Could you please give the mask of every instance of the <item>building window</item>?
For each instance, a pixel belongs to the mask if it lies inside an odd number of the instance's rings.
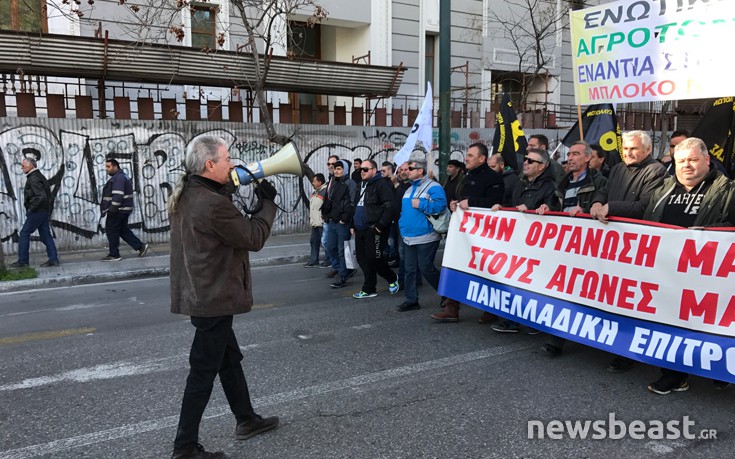
[[[0,14],[0,30],[9,30],[40,33],[43,32],[48,32],[47,13],[47,6],[45,0],[0,0],[0,9],[3,13]]]
[[[216,26],[216,19],[217,7],[214,5],[195,5],[192,7],[191,16],[191,43],[192,47],[204,49],[204,48],[217,49]]]
[[[425,38],[425,80],[431,84],[433,88],[436,87],[435,82],[435,48],[436,36],[434,35],[427,34]]]

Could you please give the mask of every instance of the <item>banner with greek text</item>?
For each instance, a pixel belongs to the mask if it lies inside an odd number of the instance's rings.
[[[731,77],[735,69],[735,61],[725,50],[735,39],[735,2],[731,0],[690,1],[672,0],[621,0],[570,12],[571,40],[576,103],[582,105],[597,103],[620,103],[720,97],[733,95]]]
[[[735,382],[735,228],[723,231],[692,230],[651,225],[644,222],[611,222],[607,225],[591,219],[480,209],[471,209],[453,214],[444,254],[439,294],[542,331],[653,365],[665,367],[714,379]]]

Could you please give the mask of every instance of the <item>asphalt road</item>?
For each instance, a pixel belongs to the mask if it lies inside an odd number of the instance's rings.
[[[503,335],[475,322],[481,312],[465,306],[458,324],[438,324],[430,321],[438,300],[425,286],[421,294],[422,310],[398,314],[394,308],[404,297],[389,295],[382,280],[377,298],[356,300],[350,296],[361,287],[359,275],[346,289],[331,290],[323,271],[290,265],[254,269],[256,310],[236,318],[235,329],[245,357],[244,364],[257,411],[264,416],[281,415],[280,429],[244,442],[233,440],[234,421],[220,387],[216,386],[202,425],[200,441],[210,450],[223,450],[235,458],[404,458],[557,457],[732,457],[735,387],[717,391],[707,379],[691,378],[691,391],[663,396],[647,393],[646,384],[658,377],[657,369],[640,365],[626,374],[613,375],[604,371],[610,355],[572,343],[561,358],[550,359],[538,348],[546,341],[543,336]],[[187,369],[187,355],[194,329],[185,318],[168,313],[168,278],[0,294],[0,458],[162,458],[170,455]],[[636,439],[626,436],[621,439],[528,439],[528,420],[608,421],[612,412],[617,420],[667,423],[688,417],[697,424],[690,431],[716,430],[717,439]]]

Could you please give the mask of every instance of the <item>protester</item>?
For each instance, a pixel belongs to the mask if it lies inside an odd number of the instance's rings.
[[[359,184],[361,181],[361,173],[360,169],[361,167],[362,161],[359,157],[353,160],[353,162],[354,170],[351,175],[346,176],[350,177],[355,184]]]
[[[145,256],[149,249],[149,244],[141,242],[128,227],[128,221],[134,205],[132,182],[120,168],[118,161],[110,157],[105,161],[106,172],[110,177],[103,188],[101,206],[101,215],[106,218],[105,232],[109,243],[109,253],[101,261],[120,261],[119,244],[121,238],[137,252],[139,257]]]
[[[512,198],[515,187],[519,180],[518,176],[512,168],[506,166],[503,158],[500,153],[492,154],[488,159],[488,166],[503,176],[504,188],[504,194],[502,206],[505,207],[512,207]]]
[[[334,281],[329,287],[336,288],[341,288],[345,286],[348,279],[355,272],[354,268],[348,271],[346,264],[344,242],[350,240],[350,232],[349,227],[354,211],[353,203],[356,195],[356,184],[349,177],[349,162],[345,160],[338,160],[334,166],[334,176],[329,185],[325,202],[322,207],[323,220],[329,223],[328,229],[327,248],[329,253],[336,265]]]
[[[39,266],[44,267],[55,267],[60,265],[56,246],[50,231],[51,191],[47,180],[37,167],[37,161],[35,157],[27,156],[21,162],[21,168],[26,177],[26,182],[24,188],[24,206],[26,210],[26,218],[19,235],[18,260],[9,266],[15,268],[29,267],[30,257],[30,238],[32,233],[37,230],[41,241],[46,248],[48,260]]]
[[[453,213],[457,208],[467,210],[471,207],[488,208],[502,204],[504,196],[504,182],[501,175],[487,165],[488,149],[483,143],[474,143],[468,147],[465,157],[467,171],[461,192],[460,198],[450,202],[450,209]],[[441,312],[431,315],[432,319],[441,322],[457,322],[459,318],[460,303],[452,299],[447,299]],[[479,323],[489,323],[496,319],[495,315],[485,312],[479,319]]]
[[[393,211],[391,219],[391,226],[389,232],[388,243],[385,249],[384,253],[387,258],[388,263],[390,267],[397,267],[399,263],[399,256],[398,249],[399,241],[395,236],[397,230],[398,222],[392,217],[396,214],[395,205],[395,198],[391,206]],[[397,175],[395,172],[395,164],[389,161],[384,161],[381,165],[381,174],[383,178],[390,186],[391,190],[395,190],[397,183]]]
[[[606,178],[609,176],[610,168],[607,163],[607,155],[600,145],[594,144],[590,146],[593,153],[591,157],[589,165],[590,169],[594,169],[601,174]]]
[[[391,294],[397,293],[399,289],[397,275],[391,270],[383,253],[386,246],[393,217],[392,203],[394,196],[393,189],[390,183],[384,180],[382,176],[377,170],[377,164],[372,160],[364,160],[361,167],[362,181],[354,204],[355,210],[351,231],[355,238],[355,247],[357,260],[364,274],[364,281],[361,291],[352,296],[357,299],[369,298],[376,296],[377,274],[388,282],[388,287]]]
[[[405,245],[403,244],[400,227],[400,219],[402,212],[402,200],[407,190],[411,187],[411,183],[408,178],[409,177],[408,162],[399,165],[396,174],[397,180],[395,184],[393,205],[394,213],[394,231],[393,236],[397,242],[398,254],[398,283],[405,286],[405,258],[404,251]],[[420,280],[420,274],[417,274],[417,284]]]
[[[319,265],[320,268],[330,268],[331,270],[327,277],[333,277],[337,274],[338,266],[338,261],[332,259],[327,248],[327,239],[329,226],[329,222],[323,221],[322,230],[322,238],[321,243],[324,248],[325,246],[325,262]],[[327,162],[328,168],[328,179],[327,192],[328,194],[328,189],[332,182],[334,175],[334,166],[340,158],[336,155],[330,155]]]
[[[426,163],[424,159],[409,160],[408,169],[408,176],[412,186],[404,194],[402,202],[402,211],[399,222],[401,234],[403,238],[403,251],[402,258],[405,263],[405,301],[396,308],[400,312],[419,309],[418,294],[416,286],[416,275],[422,275],[433,288],[437,291],[440,274],[434,263],[436,254],[441,238],[427,218],[427,215],[434,215],[443,212],[446,206],[446,199],[443,188],[437,182],[430,180],[426,174]]]
[[[262,249],[270,233],[276,212],[274,187],[266,180],[259,183],[257,190],[263,207],[249,218],[243,216],[233,204],[226,187],[234,167],[224,139],[203,135],[192,140],[187,149],[186,160],[186,174],[172,193],[168,204],[171,230],[171,312],[190,316],[190,321],[196,329],[189,356],[190,370],[184,392],[172,459],[199,458],[227,458],[223,452],[209,453],[199,444],[199,426],[212,392],[214,380],[218,376],[230,408],[236,419],[235,439],[244,440],[278,427],[279,417],[262,418],[254,410],[241,362],[243,357],[232,327],[233,315],[249,312],[253,305],[251,276],[248,252]]]
[[[611,170],[608,182],[604,188],[596,193],[590,212],[591,216],[601,222],[606,223],[614,216],[641,219],[652,194],[661,185],[666,174],[665,168],[651,157],[652,143],[650,136],[644,131],[632,131],[623,134],[623,162],[616,164]],[[615,357],[608,367],[608,371],[615,373],[626,371],[632,367],[633,361],[623,357]]]
[[[515,187],[512,204],[520,211],[535,210],[544,204],[551,210],[559,210],[559,205],[555,195],[555,184],[552,171],[549,165],[551,161],[546,150],[538,149],[530,149],[525,157],[523,167],[523,176]],[[518,333],[520,328],[518,323],[509,320],[505,320],[498,324],[492,326],[493,330],[502,333]],[[528,328],[527,334],[539,334],[537,330]],[[501,204],[496,204],[491,208],[496,211],[500,209]]]
[[[685,227],[720,226],[735,226],[735,204],[733,183],[712,165],[706,144],[700,138],[688,138],[678,142],[674,150],[672,162],[675,166],[675,175],[665,179],[661,185],[653,191],[643,217],[644,220]],[[661,368],[662,377],[648,386],[649,391],[664,395],[668,393],[685,391],[689,388],[687,380],[689,374],[665,368]],[[715,380],[716,387],[725,387],[727,383]]]
[[[595,156],[590,146],[586,142],[578,141],[571,146],[567,155],[570,172],[557,187],[556,194],[560,208],[573,217],[580,213],[589,213],[594,195],[606,185],[607,181],[600,173],[589,167],[590,159]],[[560,356],[566,340],[556,336],[552,336],[547,344],[542,349],[552,356]],[[543,203],[537,210],[538,214],[542,215],[551,209]]]
[[[324,175],[320,173],[316,173],[312,180],[312,185],[314,189],[310,197],[310,224],[311,228],[310,247],[311,249],[309,261],[304,266],[307,268],[315,268],[319,267],[319,255],[321,246],[323,227],[323,220],[321,214],[321,210],[326,194],[326,187]]]
[[[527,148],[527,153],[532,150],[536,150],[538,149],[546,151],[548,154],[549,146],[549,138],[542,134],[536,134],[529,137]],[[549,157],[549,164],[547,168],[551,169],[552,175],[556,184],[558,183],[564,178],[565,174],[564,170],[561,165],[557,162],[556,158]]]
[[[465,164],[457,160],[453,159],[448,162],[446,173],[447,172],[446,176],[441,183],[444,189],[448,204],[452,201],[457,201],[462,192],[462,186],[465,176]]]
[[[689,137],[688,131],[684,130],[676,130],[671,134],[669,141],[669,148],[668,153],[660,160],[666,169],[666,171],[669,176],[673,176],[675,173],[675,165],[673,159],[674,152],[676,146],[684,140]]]

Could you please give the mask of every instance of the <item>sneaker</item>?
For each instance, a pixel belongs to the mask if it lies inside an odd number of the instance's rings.
[[[317,266],[321,269],[331,268],[331,264],[329,263],[322,263]]]
[[[235,435],[236,440],[246,440],[264,432],[277,428],[279,423],[279,418],[274,416],[274,417],[263,418],[256,414],[256,419],[238,424],[236,428]]]
[[[146,243],[145,245],[138,250],[138,256],[141,257],[145,256],[149,250],[150,247],[148,243]]]
[[[309,262],[304,265],[305,268],[318,268],[319,266],[319,264],[317,263],[313,263]]]
[[[686,391],[690,388],[686,380],[680,380],[678,376],[664,375],[658,380],[648,385],[648,390],[654,393],[662,395],[666,395],[672,392],[681,392]]]
[[[331,288],[335,288],[335,289],[344,287],[346,284],[346,280],[343,279],[339,276],[335,276],[335,281],[331,284],[330,285]]]
[[[333,269],[331,271],[326,274],[326,278],[334,278],[338,275],[338,271]]]
[[[419,304],[420,303],[412,303],[404,302],[396,307],[397,312],[405,312],[415,310],[417,310],[421,308]]]
[[[11,264],[10,263],[9,267],[14,268],[24,268],[29,266],[27,263],[15,262]]]
[[[441,322],[458,322],[459,320],[458,312],[453,310],[449,310],[448,308],[444,308],[441,312],[433,314],[430,317],[435,320]]]
[[[170,459],[227,459],[230,457],[223,452],[207,452],[202,445],[197,443],[197,444],[186,448],[174,449]]]
[[[122,258],[119,256],[116,257],[109,255],[101,259],[101,261],[106,262],[116,261],[120,261]]]
[[[60,263],[58,260],[54,261],[49,260],[40,265],[40,267],[57,267],[61,264]]]
[[[399,290],[399,285],[398,281],[393,282],[395,283],[390,283],[388,287],[389,287],[389,290],[390,294],[396,294]]]
[[[497,325],[492,326],[492,329],[497,332],[504,333],[519,333],[519,328],[518,324],[509,320],[505,320]]]
[[[352,270],[347,270],[347,274],[346,279],[347,280],[351,278],[356,274],[357,270],[355,269],[350,269]]]
[[[540,348],[544,351],[550,356],[552,357],[556,357],[561,356],[562,352],[562,348],[561,348],[548,343],[543,346]]]
[[[478,319],[478,323],[483,324],[487,324],[492,323],[498,320],[498,316],[495,315],[488,312],[483,312],[482,316]]]
[[[632,368],[634,361],[623,357],[615,357],[611,362],[607,368],[607,371],[613,373],[621,373],[629,370]]]
[[[376,297],[378,293],[368,293],[364,291],[360,291],[360,292],[353,294],[353,298],[359,299]]]

